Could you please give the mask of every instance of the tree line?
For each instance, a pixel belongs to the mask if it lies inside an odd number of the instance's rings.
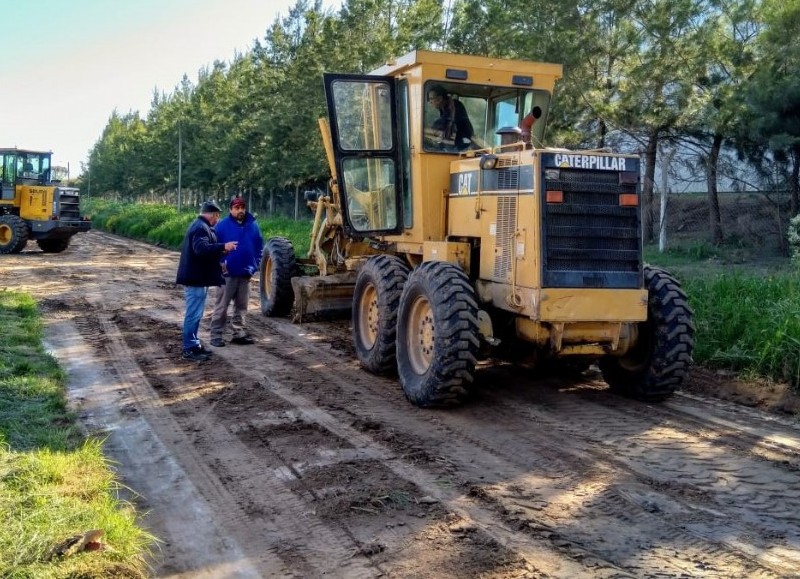
[[[236,193],[262,200],[268,196],[292,194],[324,182],[329,174],[316,119],[326,114],[322,81],[322,71],[366,73],[389,59],[415,49],[562,63],[565,75],[557,86],[546,144],[571,148],[604,148],[641,154],[644,160],[643,215],[646,240],[656,238],[656,167],[666,157],[673,173],[704,181],[708,190],[709,240],[716,245],[724,240],[718,197],[720,182],[735,183],[739,188],[788,192],[791,200],[787,218],[800,212],[800,0],[418,0],[345,0],[339,10],[323,9],[320,1],[298,0],[285,16],[277,18],[247,52],[202,68],[193,82],[186,74],[171,93],[155,91],[148,114],[113,112],[82,170],[83,187],[91,183],[91,194],[135,201],[155,197],[173,204],[180,189],[221,198]]]

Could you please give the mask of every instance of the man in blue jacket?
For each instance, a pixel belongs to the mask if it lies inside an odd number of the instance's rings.
[[[237,196],[230,203],[230,214],[216,225],[215,230],[220,241],[238,243],[236,252],[226,255],[221,263],[225,281],[224,285],[216,289],[216,300],[211,321],[211,345],[218,347],[226,346],[223,336],[227,319],[228,306],[233,300],[234,310],[230,321],[233,334],[231,344],[252,344],[253,340],[247,333],[245,325],[251,278],[258,271],[263,248],[263,239],[259,228],[253,215],[247,212],[245,200]]]
[[[183,285],[186,305],[182,334],[183,358],[196,361],[209,360],[210,352],[204,348],[198,337],[199,324],[204,311],[208,286],[219,286],[224,283],[220,261],[223,256],[234,251],[238,245],[235,241],[219,242],[213,228],[218,221],[221,211],[218,205],[211,200],[202,204],[200,213],[188,229],[182,242],[181,253],[176,280],[176,284]]]

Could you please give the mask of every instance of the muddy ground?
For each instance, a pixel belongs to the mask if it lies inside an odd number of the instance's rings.
[[[730,378],[698,369],[685,392],[662,404],[647,404],[613,396],[596,373],[574,380],[535,376],[531,371],[500,364],[481,364],[472,401],[460,408],[441,412],[411,407],[395,381],[366,374],[353,359],[348,321],[294,323],[260,316],[255,285],[250,326],[257,345],[217,348],[212,362],[197,364],[181,359],[182,290],[174,284],[177,253],[94,231],[76,236],[70,249],[59,255],[42,254],[32,242],[22,254],[0,257],[0,287],[30,292],[40,301],[47,326],[47,344],[71,375],[69,397],[89,430],[101,434],[144,524],[162,540],[152,555],[154,577],[412,577],[416,578],[661,577],[800,577],[800,424],[795,414],[796,400],[780,389],[758,396],[744,388],[731,392],[751,406],[711,397],[707,390],[730,394]],[[207,317],[200,329],[207,338]]]

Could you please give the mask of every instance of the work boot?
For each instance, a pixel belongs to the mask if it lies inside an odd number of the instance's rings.
[[[238,336],[240,337],[235,337],[231,339],[231,343],[239,345],[246,345],[253,344],[254,340],[248,336]]]
[[[210,340],[210,344],[215,347],[224,347],[225,343],[224,339],[215,337]]]
[[[206,361],[210,359],[210,356],[208,352],[202,350],[201,347],[195,347],[188,350],[183,350],[182,357],[185,359],[198,362]]]

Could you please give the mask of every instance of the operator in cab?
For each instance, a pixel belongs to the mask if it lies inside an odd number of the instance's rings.
[[[474,129],[463,104],[451,95],[447,91],[441,84],[435,84],[428,89],[428,103],[437,109],[439,116],[434,122],[431,128],[438,136],[445,147],[451,147],[457,151],[466,150],[471,145]]]

